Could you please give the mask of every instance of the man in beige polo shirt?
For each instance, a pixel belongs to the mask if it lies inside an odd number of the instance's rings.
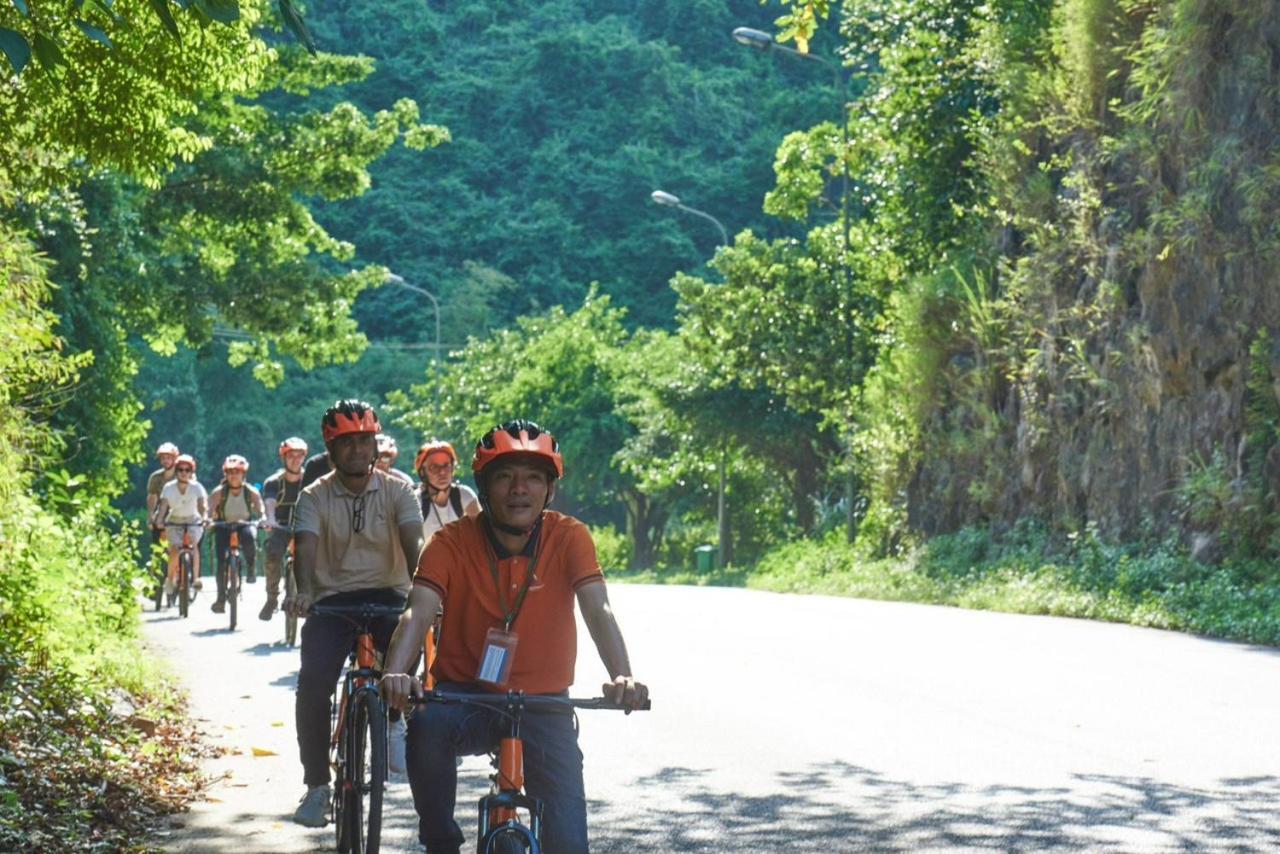
[[[415,566],[421,546],[422,516],[411,486],[374,468],[378,451],[376,437],[381,430],[375,411],[366,403],[347,399],[331,406],[322,419],[322,434],[334,469],[302,490],[295,513],[295,568],[298,592],[284,607],[303,617],[313,604],[336,605],[382,604],[403,607],[411,587],[409,568]],[[301,631],[301,659],[295,706],[297,737],[307,790],[293,820],[311,828],[326,825],[331,794],[328,755],[329,727],[329,697],[355,639],[357,626],[347,619],[326,615],[309,615]],[[398,621],[392,617],[373,622],[375,645],[384,652]]]

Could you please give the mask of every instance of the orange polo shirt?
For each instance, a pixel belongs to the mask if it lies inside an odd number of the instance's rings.
[[[533,693],[556,693],[567,689],[573,681],[577,647],[574,608],[576,589],[587,583],[603,579],[590,531],[580,520],[549,510],[543,516],[533,556],[521,555],[498,559],[484,529],[483,516],[467,517],[447,525],[435,534],[421,555],[413,583],[427,586],[439,594],[445,606],[440,641],[432,672],[438,682],[474,682],[489,628],[502,628],[503,618],[523,587],[530,564],[534,563],[534,578],[511,629],[519,638],[507,687]],[[502,597],[494,583],[490,561],[495,561]]]

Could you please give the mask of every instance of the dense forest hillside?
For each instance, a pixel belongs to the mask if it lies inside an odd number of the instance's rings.
[[[762,215],[761,200],[772,184],[773,153],[786,132],[835,117],[837,98],[823,69],[766,60],[732,41],[730,31],[738,26],[768,27],[778,12],[751,0],[600,2],[581,0],[522,2],[396,0],[374,5],[353,2],[317,3],[310,19],[318,41],[375,59],[374,74],[334,93],[367,109],[380,109],[402,97],[420,99],[453,140],[426,159],[408,151],[393,152],[373,170],[373,188],[355,202],[321,206],[319,216],[333,233],[353,242],[363,260],[380,263],[441,296],[448,341],[463,342],[466,335],[554,305],[579,303],[593,280],[630,312],[630,323],[671,326],[675,299],[667,283],[677,270],[699,268],[714,252],[720,237],[712,225],[653,205],[648,194],[660,187],[720,219],[731,234],[746,227],[778,233],[785,226]],[[366,297],[375,307],[362,313],[363,326],[372,337],[414,340],[432,319],[429,307],[407,292],[386,289]]]
[[[627,324],[672,327],[676,297],[668,282],[678,269],[703,269],[720,241],[713,224],[652,203],[648,194],[660,187],[720,219],[731,234],[746,227],[768,234],[803,233],[802,226],[765,216],[761,202],[773,183],[773,154],[786,132],[837,116],[838,100],[824,69],[771,61],[733,42],[729,32],[740,24],[767,28],[778,12],[753,1],[606,3],[564,0],[548,3],[320,3],[307,17],[320,47],[372,57],[373,73],[349,85],[270,95],[266,100],[282,111],[327,108],[345,99],[373,113],[405,97],[416,98],[433,121],[447,127],[451,141],[427,153],[395,147],[370,167],[370,189],[358,198],[311,202],[317,218],[335,238],[352,243],[358,261],[381,264],[439,297],[442,344],[452,350],[525,314],[561,304],[579,305],[593,280],[627,309]],[[272,438],[298,433],[316,442],[314,416],[335,396],[357,394],[381,403],[386,393],[422,381],[432,355],[435,319],[431,301],[406,289],[388,286],[362,292],[353,304],[353,315],[374,346],[356,364],[289,370],[285,387],[265,390],[246,368],[225,365],[230,334],[175,359],[135,342],[142,365],[137,383],[153,426],[148,444],[171,438],[209,461],[239,451],[264,470],[274,464]],[[124,506],[139,503],[145,463],[135,468]],[[404,445],[417,444],[417,433],[389,424]],[[836,49],[835,21],[822,34],[824,50]]]

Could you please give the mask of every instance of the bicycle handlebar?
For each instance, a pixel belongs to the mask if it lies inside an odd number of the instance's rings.
[[[550,707],[623,711],[623,712],[651,710],[651,701],[646,699],[642,706],[635,708],[601,697],[583,698],[525,694],[521,691],[513,691],[501,694],[469,693],[434,690],[410,698],[410,703],[423,704],[434,702],[445,703],[459,703],[501,708],[514,706],[531,708]]]
[[[351,619],[366,620],[384,617],[401,618],[405,607],[368,603],[347,605],[331,605],[313,604],[308,611],[308,616],[326,616],[341,617]]]
[[[228,528],[246,526],[259,526],[264,519],[260,518],[253,520],[234,521],[224,520],[210,520],[204,524],[208,527],[219,528]]]

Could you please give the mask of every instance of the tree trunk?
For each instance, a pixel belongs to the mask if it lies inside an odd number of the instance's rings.
[[[646,569],[654,564],[656,551],[667,516],[666,512],[657,508],[651,498],[635,490],[626,490],[621,494],[626,508],[626,522],[627,534],[633,544],[629,569]]]

